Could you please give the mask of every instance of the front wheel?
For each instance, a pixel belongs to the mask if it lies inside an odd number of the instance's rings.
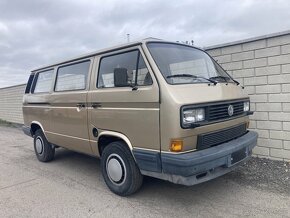
[[[106,183],[110,190],[114,193],[121,196],[127,196],[132,194],[138,190],[141,186],[143,181],[143,177],[130,151],[125,143],[121,141],[117,141],[111,143],[104,148],[101,159],[101,167],[103,176]]]
[[[34,149],[38,160],[42,162],[46,162],[51,161],[54,157],[55,152],[55,148],[48,142],[44,134],[41,129],[39,129],[35,132],[34,137]]]

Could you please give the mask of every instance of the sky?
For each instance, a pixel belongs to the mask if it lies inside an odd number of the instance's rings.
[[[101,0],[0,0],[0,88],[19,84],[26,83],[30,71],[37,67],[97,50],[127,42],[126,34],[130,33],[130,41],[151,37],[174,41],[189,41],[194,40],[195,45],[201,47],[219,44],[282,31],[290,30],[290,0],[181,0],[177,1],[169,0]]]

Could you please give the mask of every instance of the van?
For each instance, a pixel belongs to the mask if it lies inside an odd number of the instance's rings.
[[[257,144],[257,133],[249,130],[250,103],[249,98],[243,91],[243,87],[226,72],[211,56],[201,49],[185,44],[156,40],[151,38],[114,47],[42,67],[33,70],[28,81],[23,101],[24,133],[34,138],[34,150],[39,161],[48,162],[54,158],[55,150],[60,147],[100,158],[102,175],[109,189],[116,194],[126,196],[136,192],[142,185],[143,176],[149,176],[189,186],[210,180],[231,171],[251,156],[253,147]]]

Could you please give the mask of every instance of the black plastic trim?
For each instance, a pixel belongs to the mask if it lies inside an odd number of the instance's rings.
[[[248,110],[247,115],[253,115],[254,113],[254,111],[249,111]]]
[[[232,140],[241,136],[247,133],[247,130],[246,123],[242,123],[244,124],[241,124],[233,126],[216,131],[206,132],[208,133],[199,134],[197,137],[197,147],[196,145],[197,150],[201,150],[209,148]],[[209,136],[215,137],[212,135],[217,135],[219,142],[218,142],[216,138],[214,139],[215,143],[216,144],[209,145],[211,144],[205,144],[203,141],[205,136],[206,137],[211,137]],[[235,135],[234,136],[232,131],[231,134],[225,132],[233,130],[238,134]],[[226,136],[230,136],[229,137],[225,137],[225,135],[226,133]],[[244,131],[239,131],[242,129]]]
[[[222,144],[206,149],[199,151],[192,152],[180,154],[162,153],[161,155],[162,165],[162,169],[163,173],[185,176],[186,177],[198,174],[219,167],[223,167],[227,168],[232,166],[231,161],[231,155],[235,152],[239,151],[242,149],[246,148],[247,153],[246,157],[250,156],[252,149],[256,146],[257,142],[258,135],[255,131],[250,131],[242,136],[238,138]]]
[[[133,148],[133,154],[140,170],[142,170],[154,172],[161,172],[161,159],[160,152],[156,151],[146,150]]]
[[[32,137],[32,135],[31,128],[27,126],[23,125],[22,128],[22,129],[24,133],[25,134],[31,137]]]

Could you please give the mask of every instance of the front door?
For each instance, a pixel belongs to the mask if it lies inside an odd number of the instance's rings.
[[[136,47],[108,54],[96,58],[97,64],[91,84],[92,88],[88,95],[89,117],[89,133],[94,127],[101,131],[106,130],[117,132],[126,136],[130,141],[133,147],[137,147],[157,150],[160,151],[159,130],[159,90],[157,82],[152,71],[148,66],[148,62],[144,57],[142,50],[138,47]],[[97,140],[92,134],[92,141]]]
[[[92,152],[89,141],[88,131],[87,124],[88,126],[87,113],[87,106],[86,102],[88,93],[88,82],[91,60],[83,60],[63,66],[60,66],[57,71],[54,91],[51,96],[51,130],[49,133],[51,143],[77,151],[89,154],[93,153]]]

